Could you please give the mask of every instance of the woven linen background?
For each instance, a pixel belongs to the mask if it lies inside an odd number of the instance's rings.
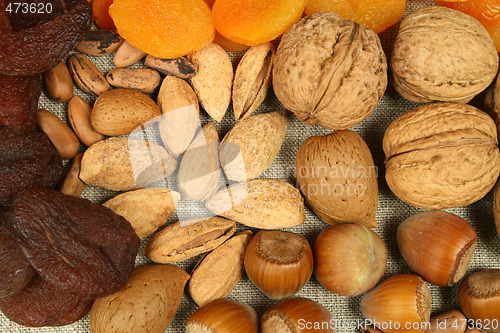
[[[396,240],[397,225],[406,218],[420,210],[404,203],[392,194],[384,179],[384,155],[382,149],[382,139],[385,130],[394,118],[418,105],[401,98],[389,84],[386,92],[379,105],[369,117],[352,129],[361,135],[369,146],[378,170],[379,202],[377,217],[378,228],[374,230],[383,238],[388,250],[388,263],[384,279],[392,275],[411,272],[398,251]],[[478,244],[470,266],[472,271],[488,268],[500,268],[500,240],[495,231],[492,210],[492,196],[490,192],[486,197],[474,204],[467,207],[449,210],[472,223],[478,234]],[[295,167],[295,156],[302,142],[311,135],[323,135],[331,132],[316,126],[309,126],[300,122],[289,112],[288,130],[283,146],[272,166],[260,178],[282,179],[296,186]],[[320,286],[313,275],[310,280],[297,295],[310,298],[321,303],[330,310],[337,324],[341,325],[335,332],[357,332],[358,330],[346,326],[363,319],[359,306],[361,297],[346,297],[333,294]],[[259,317],[276,302],[270,299],[255,288],[245,274],[228,298],[245,302],[256,310]],[[20,333],[25,332],[76,332],[80,333],[89,332],[88,315],[74,324],[62,327],[28,328],[15,324],[0,313],[0,332]],[[458,307],[457,296],[458,286],[443,288],[429,285],[432,293],[432,314]],[[306,221],[301,225],[287,230],[302,234],[312,245],[318,234],[329,225],[321,221],[306,205]],[[186,319],[198,308],[185,291],[181,304],[175,317],[166,332],[184,332]],[[67,103],[52,102],[44,93],[38,107],[47,109],[67,121]],[[101,203],[114,196],[114,192],[87,186],[82,196],[94,202]],[[285,109],[271,91],[264,103],[255,113],[259,113]],[[233,111],[231,107],[222,122],[217,124],[221,139],[234,124]],[[101,70],[104,74],[113,68],[112,55],[103,57],[89,57]],[[393,27],[380,35],[386,54],[389,55],[391,44],[398,27]],[[431,1],[422,1],[408,0],[406,13],[424,5],[435,4]],[[199,257],[176,264],[190,273]],[[96,99],[75,88],[75,92],[91,103]],[[141,265],[148,262],[147,258],[140,252],[135,265]],[[187,206],[181,203],[184,211],[188,210],[195,216],[199,208]],[[231,58],[235,66],[243,53],[232,53]],[[202,110],[200,123],[204,124],[211,120]],[[178,220],[175,212],[168,223]],[[249,229],[242,225],[238,225],[238,231]],[[143,61],[132,67],[143,67]]]

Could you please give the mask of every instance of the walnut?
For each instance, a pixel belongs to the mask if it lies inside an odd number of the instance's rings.
[[[377,105],[383,95],[387,85],[387,62],[378,37],[373,31],[353,21],[344,19],[332,12],[318,12],[302,19],[289,29],[283,36],[274,58],[273,79],[273,86],[276,96],[285,107],[295,113],[298,119],[312,125],[316,124],[329,129],[339,130],[351,127],[368,117]]]
[[[500,155],[495,124],[487,114],[472,106],[458,103],[441,102],[422,105],[396,118],[386,130],[383,140],[383,147],[386,157],[386,180],[392,191],[402,200],[411,205],[425,209],[441,209],[465,206],[480,199],[492,189],[500,173]]]
[[[442,101],[466,103],[490,85],[497,73],[499,57],[493,41],[484,27],[474,18],[458,11],[444,7],[434,6],[428,6],[414,11],[403,20],[394,43],[390,61],[392,72],[391,76],[395,89],[405,98],[413,102],[422,103],[434,101]]]

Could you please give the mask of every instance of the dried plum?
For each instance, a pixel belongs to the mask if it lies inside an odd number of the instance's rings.
[[[14,1],[10,0],[0,1],[0,73],[11,75],[29,75],[38,74],[51,68],[61,61],[67,54],[79,44],[85,32],[89,30],[91,25],[91,7],[86,0],[64,0],[60,1],[42,0],[26,0],[21,8],[17,8]],[[32,13],[31,8],[35,8],[37,13]],[[24,10],[27,4],[28,11]]]
[[[0,131],[0,206],[6,206],[10,204],[17,194],[26,189],[36,187],[43,187],[52,188],[56,186],[60,178],[63,169],[61,157],[50,141],[46,134],[37,130],[35,130],[25,135],[13,135]]]
[[[42,81],[40,75],[30,76],[13,76],[0,74],[0,90],[3,95],[0,101],[0,132],[10,131],[19,134],[27,133],[35,127],[36,119],[36,112],[42,88]]]
[[[59,290],[45,281],[40,276],[35,275],[28,285],[21,291],[8,297],[0,298],[0,309],[8,318],[17,323],[26,326],[38,327],[45,326],[61,326],[70,324],[80,319],[89,312],[94,300],[84,299],[77,296]]]
[[[17,243],[15,238],[7,228],[4,213],[0,212],[0,297],[5,297],[15,293],[21,290],[29,283],[35,272],[21,250]]]
[[[31,264],[42,277],[59,289],[72,293],[84,298],[96,298],[105,296],[117,291],[124,286],[131,274],[140,243],[139,238],[128,221],[102,205],[92,203],[85,199],[65,195],[53,190],[43,189],[30,189],[21,193],[14,201],[9,212],[9,226],[20,241],[20,245]]]

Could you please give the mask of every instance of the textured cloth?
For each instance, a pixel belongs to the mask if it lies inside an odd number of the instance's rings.
[[[396,230],[400,222],[420,210],[404,203],[392,194],[385,181],[384,154],[382,148],[382,140],[384,132],[393,119],[417,106],[399,96],[389,84],[385,95],[376,109],[368,118],[353,128],[367,142],[378,170],[379,200],[377,219],[379,227],[375,231],[383,238],[388,250],[388,264],[384,279],[391,275],[411,272],[399,252],[396,241]],[[469,221],[476,228],[478,235],[477,249],[472,259],[470,270],[474,271],[487,268],[500,268],[500,241],[495,230],[492,209],[493,194],[489,193],[486,197],[474,204],[467,207],[448,210]],[[280,179],[296,185],[295,169],[295,156],[302,142],[310,136],[327,134],[331,131],[315,126],[310,126],[298,121],[290,112],[288,127],[285,141],[274,163],[260,178],[269,178]],[[333,294],[319,285],[313,274],[309,282],[297,295],[310,298],[321,303],[330,310],[338,327],[334,332],[360,332],[356,327],[348,327],[364,319],[358,306],[362,297],[346,297]],[[245,302],[256,310],[259,317],[276,302],[261,293],[244,274],[240,282],[228,298]],[[88,324],[88,316],[73,325],[57,328],[28,328],[17,325],[0,314],[0,332],[80,332],[90,332]],[[428,284],[432,293],[432,314],[458,307],[457,295],[458,285],[448,288],[441,288]],[[329,225],[321,221],[306,205],[306,220],[304,224],[288,230],[302,234],[313,245],[317,235]],[[175,317],[166,332],[184,332],[186,319],[198,308],[186,291],[182,302]],[[63,119],[67,121],[67,103],[52,102],[44,93],[38,107],[47,109],[55,113]],[[83,196],[91,201],[101,203],[115,195],[114,192],[87,186]],[[256,113],[285,109],[271,92]],[[217,125],[221,139],[234,124],[233,111],[230,107],[223,121]],[[89,57],[105,74],[113,67],[112,56],[96,57]],[[391,43],[397,31],[397,27],[392,27],[380,35],[386,54],[390,52]],[[435,4],[431,1],[408,0],[406,13],[424,5]],[[198,257],[177,264],[190,273],[199,257]],[[92,103],[96,99],[75,88],[75,93]],[[147,259],[141,252],[137,259],[137,265],[148,263]],[[243,53],[232,53],[231,57],[235,66]],[[211,120],[202,110],[201,121],[204,124]],[[178,220],[175,212],[168,222]],[[249,229],[238,224],[238,231]],[[190,210],[194,215],[198,212],[197,207]],[[132,67],[144,67],[142,62]]]

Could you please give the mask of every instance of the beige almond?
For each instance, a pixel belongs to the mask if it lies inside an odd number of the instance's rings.
[[[174,223],[167,226],[154,235],[146,245],[144,252],[147,257],[154,262],[163,263],[171,263],[178,262],[205,252],[211,251],[223,243],[234,234],[236,226],[234,221],[229,220],[218,217],[212,217],[205,220],[193,219]]]
[[[198,306],[202,306],[216,300],[226,298],[236,286],[241,278],[244,268],[244,259],[247,246],[252,236],[252,231],[246,231],[237,234],[215,249],[199,261],[192,273],[188,288],[191,296]]]
[[[189,274],[177,266],[171,265],[147,265],[135,268],[128,282],[120,291],[105,297],[97,299],[94,303],[90,312],[89,322],[91,333],[116,333],[120,332],[135,333],[164,333],[174,317],[181,302],[185,285],[189,279]]]
[[[85,188],[85,183],[79,178],[79,174],[81,169],[81,161],[84,153],[79,153],[67,164],[63,173],[63,181],[59,189],[60,192],[64,194],[73,196],[78,197],[82,194]]]
[[[120,88],[134,89],[146,94],[151,94],[159,87],[161,80],[160,74],[156,70],[142,68],[138,69],[132,68],[115,68],[107,73],[106,78],[110,85]]]
[[[130,223],[140,238],[144,238],[154,232],[165,223],[174,211],[180,196],[177,192],[164,188],[146,188],[122,193],[103,203],[104,206],[112,210],[116,213],[126,218]]]
[[[184,57],[182,57],[171,59],[165,59],[157,58],[151,55],[148,55],[145,60],[145,64],[149,67],[154,69],[165,75],[170,76],[174,76],[183,79],[188,79],[192,77],[196,74],[196,69],[194,65],[188,60]]]
[[[159,181],[163,180],[175,170],[177,165],[176,160],[169,155],[164,148],[152,142],[145,140],[122,137],[115,137],[97,142],[86,150],[82,159],[82,163],[80,177],[86,184],[111,190],[120,191],[127,191],[144,187]]]
[[[114,65],[118,68],[127,67],[132,65],[136,63],[146,56],[146,53],[137,48],[133,46],[127,41],[125,40],[117,49],[113,58]]]
[[[52,113],[43,109],[39,109],[36,114],[37,122],[38,127],[46,134],[59,153],[64,158],[73,158],[78,152],[80,145],[79,140],[69,126],[64,123],[61,119]]]
[[[145,124],[149,120],[153,119],[161,114],[159,107],[150,97],[143,93],[129,89],[114,89],[104,93],[98,97],[92,109],[91,118],[92,127],[97,131],[104,135],[115,136],[129,134],[140,126]]]
[[[83,55],[79,54],[73,54],[68,59],[67,64],[73,80],[80,89],[87,93],[97,96],[111,89],[111,87],[99,69],[94,65],[92,61]]]
[[[229,131],[221,142],[219,154],[221,164],[227,177],[232,180],[238,181],[242,181],[255,178],[259,176],[270,167],[277,155],[285,138],[287,127],[287,119],[284,111],[277,111],[268,113],[251,116],[239,122]]]
[[[272,60],[274,52],[274,46],[270,43],[266,43],[250,47],[240,61],[236,70],[233,84],[232,99],[235,119],[238,121],[247,117],[260,106],[266,97],[271,84]]]
[[[62,61],[60,63],[44,73],[45,87],[48,94],[53,100],[60,102],[65,102],[71,99],[73,95],[73,81],[70,73],[66,65]]]
[[[161,85],[157,100],[161,113],[161,118],[159,122],[159,128],[161,139],[167,150],[172,156],[176,157],[181,154],[186,150],[193,139],[199,125],[199,104],[196,94],[186,81],[173,76],[166,76]]]
[[[231,61],[226,51],[218,45],[212,43],[204,48],[188,55],[188,59],[196,66],[196,74],[190,80],[192,86],[197,95],[201,105],[205,110],[215,121],[220,122],[224,116],[229,106],[231,98],[231,89],[233,78],[233,69]]]
[[[243,224],[247,226],[262,229],[278,229],[292,227],[302,224],[305,219],[303,198],[298,190],[290,184],[280,180],[270,179],[256,179],[251,181],[233,184],[219,191],[206,202],[206,207],[215,214],[222,216]]]
[[[93,144],[97,142],[105,139],[105,136],[98,132],[92,127],[91,120],[91,116],[92,106],[82,98],[76,95],[71,98],[68,104],[68,120],[74,132],[81,142],[87,146],[91,146]]]
[[[90,30],[84,34],[83,39],[80,44],[76,46],[76,50],[89,55],[99,56],[103,56],[111,53],[116,51],[123,41],[123,39],[116,31],[106,30]]]
[[[467,319],[463,313],[458,310],[451,310],[435,316],[432,316],[429,323],[430,327],[423,333],[464,333],[468,325]]]
[[[215,124],[211,122],[205,125],[198,132],[189,147],[184,154],[181,161],[178,172],[178,188],[182,198],[185,200],[204,201],[214,195],[220,186],[221,171],[218,152],[219,146],[219,136]]]

